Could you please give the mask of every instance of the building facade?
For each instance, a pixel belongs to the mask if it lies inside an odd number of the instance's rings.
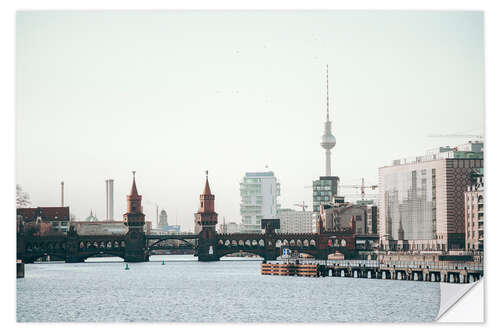
[[[428,250],[444,251],[465,248],[464,194],[470,181],[470,176],[474,169],[483,167],[482,151],[461,151],[457,148],[442,147],[434,151],[428,151],[427,155],[410,160],[395,160],[393,165],[379,168],[378,229],[382,249],[415,251]],[[477,150],[478,146],[474,145],[473,149]],[[465,146],[460,149],[472,148]]]
[[[241,225],[236,223],[237,222],[230,222],[226,224],[225,222],[219,226],[219,233],[225,234],[230,233],[240,233],[241,227]]]
[[[465,197],[465,250],[476,250],[483,251],[484,239],[484,190],[483,175],[482,170],[480,172],[473,174],[472,181],[473,179],[473,184],[468,186],[464,195]]]
[[[279,233],[312,233],[313,231],[314,220],[313,218],[314,212],[310,211],[297,211],[289,209],[284,209],[279,211],[280,226]]]
[[[366,220],[367,234],[378,234],[377,225],[377,214],[378,210],[376,205],[371,204],[366,206],[366,210],[367,218]]]
[[[125,234],[128,229],[124,222],[125,221],[72,221],[71,225],[75,227],[76,232],[80,235],[118,235]],[[151,234],[152,230],[152,221],[145,221],[143,228],[145,234]]]
[[[324,222],[326,231],[336,231],[349,229],[351,226],[351,222],[354,217],[355,225],[355,234],[360,235],[370,234],[367,225],[367,206],[344,202],[345,203],[328,204],[321,206],[323,207],[321,215]]]
[[[280,208],[278,201],[280,194],[280,185],[276,177],[272,171],[267,172],[247,172],[240,184],[240,193],[241,197],[240,212],[242,219],[241,228],[241,232],[250,233],[261,233],[261,220],[264,218],[277,218],[278,212]]]
[[[43,229],[45,233],[50,231],[55,232],[60,232],[65,233],[69,230],[70,220],[70,212],[69,207],[38,207],[34,208],[17,208],[18,221],[21,221],[22,223],[35,224],[42,224],[44,225]],[[45,227],[46,224],[50,225],[50,228]]]
[[[328,204],[332,202],[332,198],[336,196],[337,194],[339,178],[335,176],[322,176],[317,180],[313,181],[313,212],[319,212],[321,204]]]

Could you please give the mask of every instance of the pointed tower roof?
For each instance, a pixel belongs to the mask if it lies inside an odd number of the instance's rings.
[[[135,172],[137,171],[132,171],[133,175],[133,182],[130,194],[131,197],[135,197],[139,196],[138,193],[135,180]]]
[[[206,179],[205,186],[203,192],[202,196],[203,195],[211,195],[211,192],[208,180],[208,170],[206,170]]]

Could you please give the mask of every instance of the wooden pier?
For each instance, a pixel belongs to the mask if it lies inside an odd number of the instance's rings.
[[[319,264],[306,264],[284,263],[261,263],[261,275],[272,275],[293,276],[319,277]]]
[[[324,277],[328,276],[335,277],[365,278],[372,279],[403,280],[435,282],[460,283],[468,283],[478,281],[483,275],[483,265],[472,262],[455,263],[429,262],[387,262],[383,263],[376,261],[364,260],[360,261],[354,260],[336,260],[318,261],[315,260],[311,261],[281,262],[261,263],[261,275],[301,276],[312,277]]]

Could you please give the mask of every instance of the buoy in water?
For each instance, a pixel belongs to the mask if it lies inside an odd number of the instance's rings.
[[[130,269],[127,263],[125,269],[125,270],[129,270]]]

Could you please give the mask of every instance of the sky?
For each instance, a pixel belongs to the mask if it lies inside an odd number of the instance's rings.
[[[303,201],[312,207],[312,180],[324,174],[324,151],[319,145],[326,114],[326,63],[329,67],[331,127],[338,143],[332,151],[332,170],[342,185],[359,184],[363,176],[370,185],[378,183],[378,169],[395,159],[421,155],[429,148],[464,143],[468,138],[430,138],[429,134],[484,133],[484,63],[483,16],[482,12],[440,11],[68,11],[19,11],[16,20],[16,180],[30,196],[34,207],[60,205],[60,182],[65,181],[65,203],[78,219],[85,219],[93,209],[99,218],[105,218],[105,179],[115,179],[115,219],[124,214],[134,169],[147,220],[156,221],[156,204],[167,211],[170,224],[180,224],[185,231],[192,231],[207,169],[219,220],[241,222],[239,184],[246,172],[272,170],[281,182],[281,207],[301,209],[293,205]],[[343,193],[355,193],[354,189],[342,188]]]

